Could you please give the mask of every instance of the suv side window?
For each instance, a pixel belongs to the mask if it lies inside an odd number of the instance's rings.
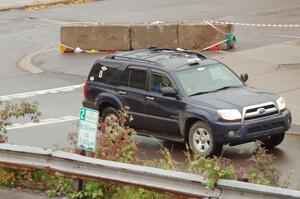
[[[113,74],[117,69],[117,66],[106,66],[102,64],[98,63],[96,63],[93,67],[90,73],[89,80],[94,81],[102,82],[106,82]]]
[[[170,80],[166,75],[160,74],[156,72],[153,72],[151,76],[151,80],[150,89],[151,92],[160,93],[161,93],[161,89],[165,87],[170,87],[174,88],[174,86]]]
[[[147,71],[147,70],[138,69],[128,67],[126,70],[123,74],[120,84],[124,86],[126,86],[134,88],[146,90]]]

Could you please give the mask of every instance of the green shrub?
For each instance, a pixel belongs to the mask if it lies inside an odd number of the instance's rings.
[[[126,109],[122,109],[118,118],[114,116],[110,116],[106,119],[106,123],[100,122],[100,131],[98,135],[98,147],[95,154],[91,153],[91,156],[95,158],[104,159],[108,160],[121,162],[126,163],[135,163],[139,162],[137,158],[137,145],[133,135],[135,135],[135,131],[127,126],[125,124],[128,117],[128,113]]]
[[[32,103],[26,102],[24,101],[19,104],[14,104],[9,102],[5,102],[4,105],[0,100],[0,143],[4,143],[7,142],[7,127],[12,125],[12,123],[11,119],[14,118],[27,117],[25,116],[29,117],[32,121],[37,122],[39,121],[39,116],[41,116],[41,112],[38,111],[38,106],[37,102]]]
[[[279,183],[280,172],[279,172],[278,168],[275,167],[273,163],[274,157],[272,154],[268,154],[266,149],[262,147],[262,143],[258,141],[257,143],[256,141],[257,149],[256,154],[252,156],[249,160],[252,164],[250,165],[252,165],[247,172],[247,175],[246,175],[249,180],[249,182],[257,184],[268,185],[277,186]]]
[[[192,162],[192,170],[197,174],[202,175],[207,178],[207,183],[206,187],[209,189],[214,189],[219,179],[227,179],[232,180],[236,178],[235,172],[236,172],[234,167],[230,165],[230,160],[221,157],[205,158],[201,156],[197,156]]]

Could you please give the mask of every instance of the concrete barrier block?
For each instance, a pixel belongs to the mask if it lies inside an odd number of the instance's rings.
[[[167,24],[162,24],[148,25],[142,24],[132,25],[131,28],[131,45],[132,49],[141,49],[151,47],[172,48],[177,48],[178,46],[178,24],[173,23]]]
[[[75,24],[70,24],[61,26],[61,43],[67,46],[74,48],[79,47],[84,50],[89,50],[93,49],[98,50],[130,50],[130,24],[107,24],[103,25],[95,24],[77,23]]]
[[[215,28],[209,25],[198,23],[181,23],[178,27],[178,43],[180,48],[189,49],[194,49],[201,50],[217,43],[221,41],[226,39],[226,33],[232,32],[232,25],[215,25],[214,24]],[[227,48],[226,43],[222,43],[221,45],[220,43],[220,49],[223,50]],[[214,29],[217,28],[218,30]]]

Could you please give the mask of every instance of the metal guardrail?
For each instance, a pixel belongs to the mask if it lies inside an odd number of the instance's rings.
[[[91,158],[75,154],[59,151],[52,151],[39,148],[4,144],[0,144],[0,165],[2,166],[23,169],[38,169],[47,170],[63,176],[69,176],[80,179],[91,179],[101,181],[107,181],[136,186],[160,192],[167,192],[186,197],[203,198],[219,198],[223,199],[252,198],[274,198],[300,198],[300,191],[291,190],[273,187],[258,185],[236,181],[224,180],[219,180],[216,190],[208,190],[205,188],[206,182],[204,178],[197,175],[180,172],[164,170],[155,168],[128,164]]]

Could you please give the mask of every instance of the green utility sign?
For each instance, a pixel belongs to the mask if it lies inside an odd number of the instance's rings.
[[[95,151],[96,149],[96,142],[98,129],[98,125],[99,113],[97,110],[89,109],[90,108],[81,107],[80,110],[80,123],[78,137],[77,144],[80,148],[91,151]]]

